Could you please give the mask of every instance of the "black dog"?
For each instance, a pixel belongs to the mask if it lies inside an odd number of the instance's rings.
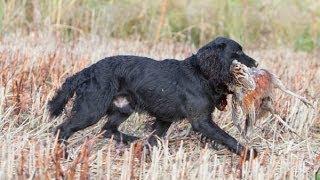
[[[150,137],[149,143],[155,146],[156,142],[155,136],[163,137],[173,121],[174,122],[186,118],[191,123],[194,130],[199,132],[206,137],[224,145],[233,152],[239,155],[244,152],[244,147],[235,139],[216,125],[212,120],[212,113],[215,107],[219,107],[221,102],[225,102],[226,95],[231,92],[228,91],[225,84],[230,80],[229,71],[229,67],[234,59],[250,67],[257,66],[256,61],[248,56],[242,51],[242,47],[236,42],[230,39],[222,37],[219,37],[198,50],[196,54],[182,61],[172,59],[168,59],[161,61],[157,61],[146,57],[128,56],[120,56],[108,57],[66,79],[66,80],[48,105],[51,116],[55,117],[61,114],[68,100],[76,93],[74,104],[71,113],[66,122],[62,123],[56,128],[60,130],[59,140],[66,140],[74,133],[98,122],[103,116],[108,115],[109,119],[103,128],[106,137],[113,135],[117,141],[130,142],[137,139],[137,137],[127,135],[118,131],[119,125],[127,119],[133,111],[146,112],[157,119],[152,126],[154,130],[154,136]]]

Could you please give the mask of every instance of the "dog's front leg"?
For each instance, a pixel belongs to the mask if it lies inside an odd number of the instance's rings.
[[[251,157],[250,156],[250,150],[246,150],[246,148],[238,142],[238,141],[223,130],[216,124],[211,120],[211,116],[207,116],[209,117],[202,118],[198,118],[191,120],[191,123],[194,130],[201,133],[206,137],[211,139],[219,143],[224,145],[233,152],[239,155],[246,155],[247,158]],[[256,157],[257,153],[255,149],[253,152],[253,156]]]

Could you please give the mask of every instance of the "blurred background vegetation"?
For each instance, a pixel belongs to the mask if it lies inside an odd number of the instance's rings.
[[[186,42],[199,46],[219,35],[231,37],[250,47],[268,48],[287,47],[309,52],[320,48],[320,0],[0,0],[0,31],[2,36],[8,33],[17,32],[26,34],[37,31],[46,32],[55,32],[66,41],[76,39],[83,36],[97,35],[104,38],[137,39],[153,42],[163,40]]]

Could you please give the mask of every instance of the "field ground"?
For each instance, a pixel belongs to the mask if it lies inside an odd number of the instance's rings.
[[[131,146],[118,145],[111,141],[102,139],[98,135],[101,126],[106,119],[102,120],[96,125],[78,133],[71,137],[68,149],[70,159],[61,159],[61,149],[55,145],[55,138],[52,134],[52,130],[55,126],[63,121],[63,117],[55,119],[49,119],[45,104],[64,80],[68,76],[106,56],[125,54],[144,55],[158,59],[169,58],[182,59],[195,52],[195,48],[187,44],[165,43],[153,44],[137,41],[105,40],[95,37],[88,38],[69,43],[60,42],[55,36],[48,34],[37,34],[21,37],[17,34],[7,34],[1,39],[0,50],[0,153],[0,179],[26,178],[43,179],[66,177],[72,179],[73,177],[107,179],[211,179],[215,177],[222,179],[232,179],[242,177],[246,179],[312,179],[320,165],[320,119],[319,115],[320,105],[320,68],[319,53],[309,54],[299,53],[286,49],[254,50],[247,50],[247,53],[259,61],[261,66],[278,74],[289,88],[305,96],[314,103],[315,109],[309,109],[300,102],[277,91],[276,106],[287,125],[281,123],[271,117],[267,117],[256,122],[253,140],[248,146],[256,148],[259,152],[259,157],[243,164],[242,159],[224,149],[216,150],[200,142],[198,134],[186,132],[190,127],[185,121],[175,124],[169,131],[167,140],[162,140],[162,145],[147,155],[141,148],[139,141]],[[147,127],[143,122],[149,122],[152,118],[145,115],[135,114],[120,128],[124,131],[145,137],[148,135]],[[223,112],[214,111],[214,120],[225,130],[244,143],[236,129],[232,124],[230,110]],[[290,132],[288,125],[297,133]]]

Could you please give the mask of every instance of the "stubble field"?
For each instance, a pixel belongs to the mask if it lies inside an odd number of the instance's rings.
[[[69,159],[61,159],[61,149],[56,145],[52,130],[65,118],[50,119],[46,110],[46,103],[65,79],[65,78],[104,57],[119,54],[128,54],[148,56],[157,59],[172,58],[183,59],[196,52],[195,48],[187,44],[179,44],[172,42],[166,42],[154,44],[140,41],[105,40],[95,37],[64,43],[52,34],[33,34],[21,37],[17,34],[8,34],[1,39],[0,52],[0,179],[27,178],[42,179],[60,178],[121,179],[210,179],[216,177],[223,179],[243,178],[248,179],[278,179],[289,178],[304,179],[313,178],[320,165],[320,119],[319,115],[320,105],[320,58],[319,53],[310,54],[298,53],[288,49],[246,50],[247,53],[259,61],[261,66],[279,75],[282,81],[292,90],[306,97],[313,102],[315,109],[308,108],[297,100],[277,91],[276,98],[276,107],[285,123],[280,122],[270,116],[255,122],[255,131],[252,142],[247,146],[256,148],[259,153],[258,158],[245,162],[240,158],[225,149],[215,150],[208,144],[200,142],[200,135],[188,131],[191,127],[184,121],[175,124],[169,130],[166,140],[160,140],[161,145],[147,154],[141,147],[141,140],[130,146],[120,145],[110,140],[103,139],[99,135],[101,126],[108,118],[103,118],[98,124],[77,133],[70,138],[68,147]],[[151,116],[134,114],[120,127],[123,131],[143,137],[148,137],[147,123],[153,120]],[[225,112],[214,111],[214,120],[224,129],[243,143],[245,143],[232,123],[230,108]]]

